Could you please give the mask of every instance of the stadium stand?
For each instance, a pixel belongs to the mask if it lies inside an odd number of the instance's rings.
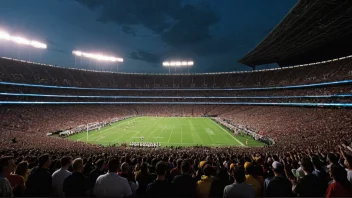
[[[254,163],[257,168],[262,167],[263,170],[256,173],[255,178],[269,178],[273,174],[270,170],[271,162],[276,161],[287,170],[286,175],[293,183],[298,179],[289,170],[299,168],[298,162],[309,156],[319,158],[324,165],[328,165],[324,160],[332,151],[338,160],[344,159],[337,146],[351,151],[351,112],[349,108],[313,108],[264,106],[222,105],[229,101],[266,103],[264,102],[289,103],[351,103],[351,84],[349,80],[352,72],[349,58],[319,66],[319,72],[315,72],[317,66],[296,67],[279,70],[244,73],[215,74],[203,75],[143,75],[95,72],[46,66],[3,59],[0,68],[2,76],[0,84],[2,92],[0,97],[2,101],[21,101],[34,102],[39,101],[72,102],[93,101],[118,102],[124,101],[143,102],[217,102],[217,105],[140,105],[136,104],[120,105],[2,105],[0,109],[1,114],[1,154],[6,155],[14,155],[17,160],[23,160],[21,156],[25,156],[28,161],[32,155],[39,156],[48,152],[51,154],[55,163],[63,156],[82,157],[84,161],[84,175],[89,176],[95,162],[99,159],[107,163],[109,158],[115,156],[121,163],[126,162],[133,168],[148,162],[151,173],[156,167],[155,161],[165,160],[170,168],[177,168],[177,159],[182,159],[184,163],[198,163],[203,160],[213,158],[205,163],[212,165],[213,171],[224,169],[230,171],[236,170],[233,164],[241,165],[245,160]],[[49,137],[44,134],[75,128],[79,125],[96,122],[103,122],[112,118],[122,118],[129,116],[148,115],[152,116],[157,114],[164,116],[216,116],[227,120],[234,125],[246,126],[262,136],[272,138],[276,144],[262,148],[244,148],[240,147],[226,148],[212,148],[200,146],[190,148],[176,147],[172,150],[161,148],[147,152],[148,148],[136,148],[127,151],[124,146],[103,147],[56,137]],[[222,81],[226,75],[231,79],[242,78],[249,84],[232,84],[228,86]],[[189,174],[193,174],[194,181],[200,180],[204,170],[198,166],[194,166]],[[224,186],[212,188],[211,196],[222,196]],[[232,183],[232,178],[228,174],[226,179],[222,179],[223,185]],[[47,85],[62,86],[64,88],[42,87]],[[136,191],[139,197],[145,194],[147,190],[141,192]],[[51,173],[57,169],[52,163]],[[26,195],[27,191],[14,192]],[[175,87],[174,82],[184,82]],[[160,81],[165,83],[160,86],[156,86]],[[76,96],[91,96],[85,99]],[[215,174],[214,180],[222,175]],[[260,196],[267,192],[260,190]],[[129,182],[137,182],[134,177]],[[288,79],[278,77],[285,75]],[[166,177],[171,180],[169,172]],[[261,85],[255,82],[266,82]],[[299,78],[293,80],[289,76]],[[78,88],[94,88],[88,90]],[[38,162],[33,161],[32,167]],[[246,169],[248,176],[251,171]],[[132,171],[127,172],[132,177]],[[342,82],[337,84],[328,82]],[[90,81],[83,79],[95,79]],[[209,82],[209,86],[203,86]]]
[[[277,63],[281,66],[286,66],[303,64],[311,62],[317,62],[323,60],[333,59],[352,54],[352,52],[348,44],[352,38],[351,29],[348,24],[352,21],[349,16],[352,6],[352,2],[347,0],[337,1],[328,1],[312,0],[310,1],[299,1],[286,16],[268,35],[259,45],[240,60],[240,62],[254,68],[258,65],[273,63]]]
[[[322,55],[308,58],[307,53],[333,44],[325,35],[332,35],[350,20],[349,14],[351,1],[332,1],[328,4],[318,0],[307,1],[301,0],[269,36],[253,51],[240,62],[250,65],[277,62],[284,66],[293,63],[302,64],[297,66],[260,71],[196,74],[163,75],[159,74],[134,74],[90,71],[52,66],[4,58],[0,59],[0,196],[9,197],[39,196],[44,197],[56,196],[139,197],[233,197],[237,195],[241,197],[288,197],[292,196],[311,197],[352,197],[352,131],[351,90],[352,68],[351,56],[338,58],[350,54],[342,49],[328,55],[322,49]],[[129,148],[126,144],[107,146],[94,145],[58,137],[50,137],[45,134],[65,131],[90,123],[98,123],[113,119],[117,120],[139,115],[150,116],[213,116],[234,126],[240,126],[273,140],[275,144],[262,147],[210,147],[203,145],[189,147]],[[93,102],[89,105],[69,104],[29,104],[36,102]],[[309,26],[309,30],[298,28],[292,31],[298,22]],[[105,102],[132,102],[128,104],[105,105]],[[334,39],[348,38],[349,30]],[[332,28],[320,34],[316,34],[318,28]],[[283,41],[281,46],[276,48],[277,38]],[[285,31],[291,31],[295,37],[284,35]],[[296,104],[311,104],[315,106],[303,107]],[[316,60],[320,63],[307,64]],[[332,107],[328,104],[341,104]],[[149,104],[138,104],[145,101]]]

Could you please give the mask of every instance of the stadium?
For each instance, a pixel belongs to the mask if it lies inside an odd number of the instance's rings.
[[[119,172],[125,171],[129,182],[138,183],[139,188],[131,191],[138,197],[146,196],[150,185],[137,176],[141,166],[147,166],[152,178],[160,177],[160,173],[155,171],[163,161],[166,168],[165,176],[174,190],[174,196],[166,193],[162,197],[178,196],[185,197],[225,197],[226,186],[240,181],[233,175],[243,169],[246,174],[246,183],[253,185],[255,196],[273,196],[264,180],[281,174],[294,189],[308,175],[313,173],[321,183],[320,189],[310,194],[299,189],[277,196],[333,196],[329,190],[328,180],[342,185],[338,195],[352,196],[351,184],[352,180],[352,147],[352,51],[349,45],[352,38],[352,29],[349,25],[352,6],[351,1],[308,1],[300,0],[272,31],[251,51],[238,61],[253,70],[247,71],[196,73],[129,73],[71,68],[51,65],[5,57],[0,58],[0,139],[1,171],[5,170],[3,162],[12,159],[17,165],[22,161],[33,167],[43,165],[42,160],[50,154],[51,161],[47,168],[52,173],[60,167],[60,159],[65,156],[83,159],[82,174],[91,179],[90,173],[97,167],[105,174],[114,160],[118,158]],[[173,169],[180,169],[179,174],[186,172],[193,176],[194,187],[176,185]],[[27,190],[12,192],[19,196],[53,196],[52,191],[36,193],[35,184],[26,184]],[[198,189],[204,175],[214,178],[209,191],[204,194]],[[277,63],[280,67],[269,69],[256,69],[257,65]],[[331,176],[333,167],[341,173],[344,179]],[[105,196],[91,187],[91,195]],[[193,188],[189,191],[177,190],[182,188]],[[99,160],[104,162],[104,167],[97,164]],[[315,172],[309,171],[306,166],[312,167]],[[74,166],[67,169],[75,172]],[[253,181],[247,178],[253,175]],[[157,193],[148,195],[157,197]]]

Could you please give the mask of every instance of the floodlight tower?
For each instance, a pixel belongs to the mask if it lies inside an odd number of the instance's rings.
[[[2,40],[14,43],[20,45],[26,46],[30,46],[34,48],[43,49],[47,49],[47,45],[46,44],[35,40],[27,39],[27,38],[15,35],[12,35],[6,31],[2,30],[0,30],[0,40]],[[18,52],[20,55],[20,48],[17,49],[19,50]],[[29,61],[30,59],[30,53],[29,55]],[[4,46],[4,50],[5,52],[5,48]]]
[[[171,71],[172,66],[173,67],[175,68],[175,72],[176,72],[176,68],[179,67],[179,68],[186,67],[188,68],[188,74],[189,72],[189,68],[194,65],[194,62],[192,61],[166,61],[162,63],[164,67],[168,67],[169,69],[169,75]]]
[[[83,57],[90,59],[93,59],[99,61],[112,62],[116,62],[117,64],[117,72],[118,70],[118,64],[119,62],[123,62],[123,58],[115,57],[111,56],[107,56],[100,54],[87,53],[85,52],[74,50],[76,51],[72,51],[72,54],[76,56]]]

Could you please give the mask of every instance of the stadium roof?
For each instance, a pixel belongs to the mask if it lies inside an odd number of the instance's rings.
[[[300,0],[285,17],[269,34],[259,45],[240,60],[239,62],[252,67],[265,64],[276,63],[282,66],[301,64],[323,60],[331,59],[352,54],[352,0]]]

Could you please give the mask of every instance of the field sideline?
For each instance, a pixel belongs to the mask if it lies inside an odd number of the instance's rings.
[[[92,131],[88,132],[88,141],[87,138],[87,133],[84,132],[67,137],[72,140],[87,142],[93,144],[107,145],[125,142],[128,144],[130,142],[141,142],[140,137],[144,137],[144,142],[160,142],[162,146],[192,146],[196,145],[213,146],[244,146],[247,138],[250,147],[257,146],[263,146],[264,144],[255,140],[249,136],[235,136],[226,129],[218,124],[210,118],[198,117],[195,118],[191,117],[133,117],[128,119],[114,123],[110,126],[105,127],[100,130]]]

